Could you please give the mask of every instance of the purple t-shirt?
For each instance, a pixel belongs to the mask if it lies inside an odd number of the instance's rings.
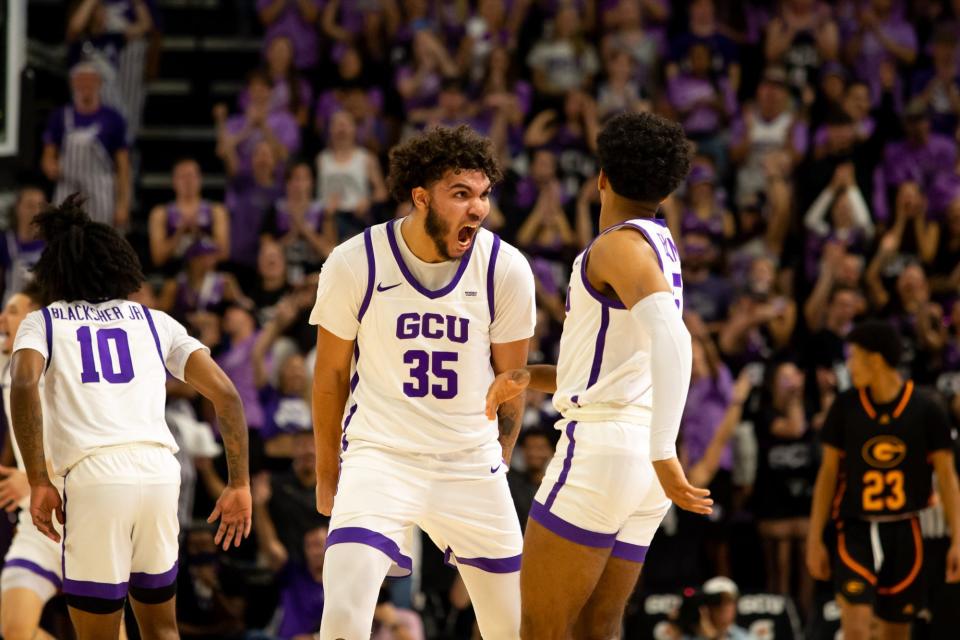
[[[249,173],[241,173],[230,180],[227,186],[225,203],[230,215],[230,257],[233,261],[251,266],[255,264],[259,246],[259,234],[267,214],[284,192],[279,183],[264,186],[257,183]]]
[[[300,147],[300,130],[295,118],[287,111],[273,111],[266,116],[266,125],[277,139],[287,150],[290,156],[294,156]],[[238,171],[242,173],[249,173],[251,169],[251,163],[253,151],[256,145],[266,137],[258,130],[252,132],[241,142],[237,146],[236,152],[238,157]],[[227,132],[232,135],[236,135],[245,127],[246,116],[238,114],[228,119],[226,125]],[[283,167],[278,165],[278,177],[282,175]]]
[[[716,379],[702,378],[691,385],[686,406],[681,423],[681,434],[688,458],[687,463],[691,465],[703,458],[708,446],[721,422],[732,399],[733,379],[728,367],[721,364],[718,370]],[[720,468],[726,470],[732,469],[733,460],[732,449],[728,443],[720,457]]]
[[[441,75],[435,72],[431,72],[425,76],[416,93],[404,99],[404,106],[407,112],[416,109],[436,107],[440,92],[443,80]],[[413,66],[403,66],[396,72],[396,83],[398,86],[401,80],[405,80],[412,77],[417,73]]]
[[[282,617],[277,634],[282,639],[286,640],[300,634],[310,634],[318,631],[324,607],[324,588],[322,582],[317,582],[305,567],[298,564],[290,563],[284,569],[281,576],[282,589],[280,597],[280,606]]]
[[[895,188],[907,181],[915,181],[926,194],[937,195],[934,186],[948,179],[945,175],[953,172],[956,164],[957,153],[956,144],[951,138],[937,134],[931,134],[927,144],[922,146],[914,146],[905,141],[892,142],[885,147],[883,162],[878,170],[879,179],[875,181],[874,206],[874,215],[877,220],[887,220],[891,213],[888,199]],[[935,200],[929,204],[932,210],[942,210],[946,204]]]
[[[264,50],[268,47],[271,40],[278,36],[284,36],[290,39],[293,45],[294,53],[294,63],[298,69],[306,69],[316,66],[319,59],[319,33],[316,25],[312,25],[305,22],[297,6],[297,2],[288,0],[285,7],[275,21],[268,27],[264,42]],[[275,0],[257,0],[257,11],[261,12]],[[324,0],[312,0],[318,10],[322,10]]]
[[[255,383],[252,362],[252,353],[257,336],[256,332],[245,340],[232,344],[229,349],[217,356],[216,361],[234,384],[240,396],[249,428],[258,430],[263,426],[264,420],[263,410],[259,400],[259,396]]]
[[[873,105],[879,104],[882,92],[879,68],[884,61],[893,59],[892,54],[888,53],[880,40],[874,32],[868,31],[862,35],[861,51],[855,62],[855,68],[858,76],[866,81],[870,88]],[[886,37],[899,45],[917,51],[917,40],[916,33],[912,25],[898,17],[892,16],[877,27]],[[900,80],[898,76],[895,95],[900,95]]]
[[[682,118],[682,124],[689,135],[704,135],[717,133],[722,123],[720,114],[711,106],[695,106],[700,102],[720,98],[728,114],[734,113],[736,106],[736,97],[728,81],[723,77],[715,83],[687,74],[679,74],[669,80],[667,88],[668,99],[674,108],[687,114]]]
[[[94,130],[95,136],[111,158],[117,150],[127,149],[126,132],[126,123],[123,117],[118,111],[106,106],[101,106],[98,111],[88,114],[82,114],[78,112],[71,106],[65,106],[54,111],[50,116],[43,138],[44,144],[52,144],[58,148],[62,148],[65,132],[67,111],[72,112],[74,128],[79,129],[89,128]]]

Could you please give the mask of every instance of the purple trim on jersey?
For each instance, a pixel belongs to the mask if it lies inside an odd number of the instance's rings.
[[[64,477],[63,494],[63,505],[62,510],[64,517],[64,521],[62,525],[61,548],[61,576],[65,579],[66,575],[65,562],[66,555],[65,548],[67,533],[67,501],[66,480],[69,474],[69,470]]]
[[[635,225],[628,225],[641,232],[655,252],[661,272],[665,274],[664,267],[660,253],[654,240],[647,230],[642,227]]]
[[[346,451],[349,445],[347,437],[347,430],[350,422],[358,407],[355,403],[350,409],[344,423],[341,443],[342,447],[342,451]]]
[[[131,572],[129,580],[129,586],[146,589],[156,589],[170,586],[176,580],[178,571],[178,561],[175,561],[172,567],[163,573],[155,574],[140,572]]]
[[[558,516],[550,512],[548,508],[535,500],[530,511],[529,518],[560,537],[582,545],[601,548],[608,548],[614,545],[616,540],[616,533],[603,533],[591,531],[577,526],[564,520]]]
[[[52,318],[48,308],[42,306],[41,311],[45,324],[46,341],[48,352],[45,367],[45,371],[49,368],[52,357],[52,339],[53,327]]]
[[[79,596],[113,600],[117,600],[126,597],[128,590],[128,583],[124,582],[116,584],[89,581],[75,580],[64,578],[62,590],[65,594]]]
[[[494,234],[493,245],[488,265],[487,278],[486,282],[487,286],[487,298],[491,323],[495,320],[494,278],[496,265],[501,241],[498,235]]]
[[[395,223],[391,222],[386,225],[388,240],[394,257],[405,279],[421,294],[431,299],[437,299],[450,293],[457,285],[465,272],[476,243],[475,237],[468,250],[461,258],[457,271],[452,280],[445,286],[437,290],[429,290],[421,284],[410,271],[404,261],[398,245],[393,227]]]
[[[586,388],[588,389],[594,385],[599,378],[605,344],[606,334],[609,324],[609,308],[606,304],[601,307],[601,316],[600,325],[596,340],[594,356]]]
[[[584,251],[581,258],[580,273],[582,282],[588,293],[605,307],[611,307],[619,309],[626,309],[626,307],[621,301],[610,298],[606,296],[594,288],[588,279],[586,271],[588,255],[589,250],[593,244],[593,240]]]
[[[676,287],[682,287],[682,278],[680,274],[678,273],[674,273],[672,277],[673,286]]]
[[[343,424],[341,444],[342,451],[346,451],[349,444],[346,433],[351,420],[358,407],[358,403],[354,403],[350,408],[348,414],[345,419]],[[359,383],[359,371],[358,366],[360,355],[359,344],[355,343],[354,353],[355,371],[350,384],[351,395]]]
[[[568,438],[568,445],[562,468],[558,478],[548,495],[545,505],[547,511],[552,506],[560,489],[565,483],[571,467],[575,446],[574,430],[577,422],[572,420],[566,427],[566,434]]]
[[[632,544],[617,540],[612,548],[611,556],[634,562],[643,563],[649,547]]]
[[[574,404],[578,404],[579,396],[579,394],[573,394],[575,395],[571,396],[571,402]]]
[[[362,321],[371,300],[376,276],[375,254],[373,250],[372,241],[371,228],[367,227],[364,231],[364,242],[367,261],[368,280],[366,289],[358,315],[358,322]]]
[[[452,553],[452,550],[448,547],[444,554],[444,562],[450,566],[454,566],[449,561],[452,556],[456,560],[457,565],[474,567],[489,573],[495,573],[499,574],[512,573],[519,571],[521,566],[521,555],[504,558],[486,558],[482,557],[470,558],[461,558]]]
[[[7,560],[2,567],[5,569],[17,567],[30,571],[52,583],[57,589],[61,589],[61,581],[55,572],[48,570],[29,560],[21,558],[13,558]]]
[[[166,367],[165,360],[162,351],[161,343],[150,311],[146,306],[141,304],[143,310],[155,342],[156,349],[162,365],[165,371],[169,374],[169,372]]]
[[[348,543],[364,544],[379,550],[389,557],[398,567],[408,573],[412,573],[412,559],[402,554],[397,543],[382,534],[363,527],[342,527],[329,532],[326,544],[326,550],[335,544]]]

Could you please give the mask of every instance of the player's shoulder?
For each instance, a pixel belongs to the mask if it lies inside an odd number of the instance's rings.
[[[940,409],[944,408],[943,402],[940,395],[932,388],[915,384],[910,401],[911,404],[915,404],[916,407],[923,409],[930,408]]]
[[[494,232],[481,228],[480,232],[477,237],[478,241],[487,243],[490,248],[490,254],[492,258],[493,246],[499,238],[499,245],[497,249],[496,277],[501,279],[522,276],[528,272],[532,274],[530,264],[522,252],[516,247],[501,239]]]
[[[366,251],[364,233],[360,233],[338,244],[332,251],[328,260],[333,259],[346,261],[351,263],[357,260],[366,261]],[[371,229],[371,234],[379,225]]]

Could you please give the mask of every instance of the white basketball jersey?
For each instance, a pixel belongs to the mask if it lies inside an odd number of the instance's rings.
[[[27,348],[40,352],[46,360],[45,383],[43,388],[45,435],[55,473],[64,475],[77,461],[103,447],[140,443],[160,444],[175,452],[177,447],[165,421],[165,385],[168,371],[181,380],[188,356],[203,345],[187,335],[184,327],[165,314],[125,300],[114,300],[100,303],[74,302],[56,302],[30,314],[23,321],[15,339],[14,351]]]
[[[398,244],[399,223],[393,221],[367,229],[364,236],[367,260],[367,289],[359,314],[360,325],[356,341],[356,370],[351,382],[352,396],[344,418],[342,448],[348,453],[351,441],[366,441],[406,451],[444,453],[467,450],[497,439],[497,423],[484,417],[485,394],[494,377],[491,361],[490,325],[495,314],[493,274],[501,243],[497,236],[480,228],[451,281],[441,288],[431,291],[418,282],[405,263]]]
[[[574,260],[567,297],[567,314],[563,325],[557,369],[557,390],[554,396],[554,406],[568,420],[615,420],[649,425],[652,405],[652,382],[650,372],[650,335],[636,321],[620,301],[608,298],[593,288],[587,279],[586,268],[591,244]],[[679,254],[670,232],[662,219],[638,218],[609,227],[603,234],[627,226],[643,234],[656,253],[665,277],[672,288],[677,306],[682,311],[682,284]]]

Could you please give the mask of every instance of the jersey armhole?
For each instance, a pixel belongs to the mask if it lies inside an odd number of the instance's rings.
[[[48,307],[45,306],[40,308],[44,320],[45,328],[45,333],[47,349],[47,356],[44,371],[48,370],[52,360],[53,332],[53,324],[51,315]]]
[[[375,255],[372,242],[372,228],[370,226],[364,230],[364,243],[367,262],[367,267],[368,279],[365,291],[358,314],[358,323],[361,322],[368,308],[372,297],[376,276],[376,264]]]
[[[626,221],[611,226],[603,231],[591,241],[582,254],[580,267],[581,279],[587,292],[603,305],[618,309],[626,309],[625,305],[618,299],[610,297],[597,290],[589,280],[587,273],[587,265],[590,251],[596,241],[601,237],[607,234],[621,229],[628,228],[640,233],[653,250],[658,262],[661,272],[665,274],[662,261],[654,243],[648,232],[641,227]]]

